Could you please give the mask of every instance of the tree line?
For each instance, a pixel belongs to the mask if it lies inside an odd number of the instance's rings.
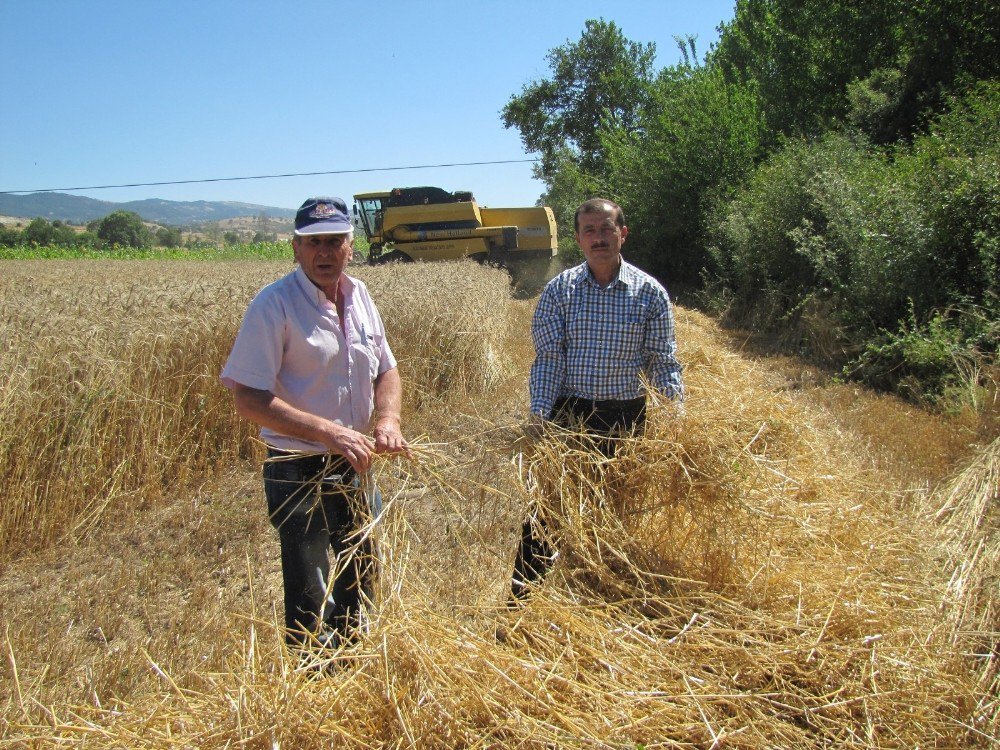
[[[276,242],[277,235],[266,226],[266,218],[257,219],[265,226],[249,231],[222,231],[217,225],[206,225],[201,232],[204,237],[197,239],[189,236],[185,242],[183,228],[174,226],[161,226],[150,228],[137,213],[126,210],[118,210],[102,218],[91,221],[83,229],[59,220],[49,221],[38,216],[22,229],[12,226],[0,225],[0,247],[32,246],[37,247],[62,247],[104,249],[116,247],[123,248],[146,249],[154,247],[173,248],[188,247],[193,248],[209,246]]]
[[[133,211],[118,210],[100,219],[93,220],[82,230],[60,220],[49,221],[40,217],[35,218],[23,229],[7,226],[0,226],[0,246],[14,247],[20,245],[78,247],[128,247],[142,249],[157,246],[173,248],[182,245],[182,233],[179,227],[159,227],[153,230],[146,226],[141,217]]]
[[[527,149],[540,155],[535,175],[547,186],[542,200],[555,209],[563,238],[572,238],[572,211],[582,199],[602,194],[622,204],[631,229],[625,255],[662,279],[671,290],[711,307],[732,324],[751,329],[767,340],[872,384],[916,399],[947,403],[976,398],[985,362],[992,361],[1000,343],[1000,42],[1000,1],[990,0],[737,0],[732,21],[721,24],[719,41],[701,58],[694,37],[678,38],[679,62],[657,70],[655,46],[627,40],[613,21],[589,20],[579,38],[549,51],[549,76],[526,85],[501,111],[504,125],[518,130]]]

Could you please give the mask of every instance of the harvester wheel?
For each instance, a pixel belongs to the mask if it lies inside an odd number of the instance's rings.
[[[372,261],[372,265],[379,265],[398,262],[412,262],[412,258],[399,250],[396,250],[380,256]]]

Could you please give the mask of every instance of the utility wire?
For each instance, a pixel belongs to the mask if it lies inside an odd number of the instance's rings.
[[[536,162],[537,158],[530,159],[452,163],[338,170],[235,177],[229,177],[167,181],[71,187],[28,190],[0,190],[0,195],[43,192],[69,192],[83,190],[93,190],[117,188],[173,185],[252,180],[310,176],[365,173],[371,172],[470,166]]]

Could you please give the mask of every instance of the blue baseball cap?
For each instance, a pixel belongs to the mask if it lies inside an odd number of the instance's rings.
[[[294,233],[299,236],[323,234],[340,234],[353,232],[353,226],[349,216],[347,205],[343,199],[335,197],[319,197],[306,200],[299,209],[296,215],[294,225]]]

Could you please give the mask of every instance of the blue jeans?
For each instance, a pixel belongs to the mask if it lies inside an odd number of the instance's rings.
[[[281,551],[286,639],[292,645],[308,642],[307,632],[332,640],[331,645],[352,640],[360,624],[365,601],[371,601],[378,572],[377,550],[371,532],[361,539],[359,533],[381,510],[381,494],[374,490],[367,503],[358,478],[346,460],[331,456],[313,456],[288,459],[279,451],[271,450],[263,468],[264,488],[271,522],[278,532]],[[331,550],[335,576],[331,582]]]

